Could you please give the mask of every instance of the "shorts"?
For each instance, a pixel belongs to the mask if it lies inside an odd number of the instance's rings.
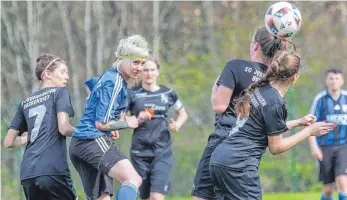
[[[164,195],[168,194],[170,187],[170,183],[171,173],[173,161],[173,156],[169,155],[161,157],[140,157],[132,155],[131,157],[131,161],[134,167],[139,174],[142,178],[142,184],[139,189],[140,197],[141,199],[145,199],[149,198],[151,192],[155,192],[160,193]]]
[[[127,158],[125,154],[106,136],[94,139],[84,139],[72,138],[69,152],[72,163],[75,168],[78,172],[81,178],[85,194],[88,198],[93,200],[100,196],[103,193],[107,193],[113,196],[113,179],[107,175],[108,173],[113,166],[119,161]]]
[[[40,176],[33,178],[22,180],[21,183],[27,200],[76,200],[76,193],[72,183],[71,177],[66,175],[46,175],[44,176]]]
[[[262,193],[259,176],[256,168],[252,169],[248,169],[244,171],[234,171],[229,168],[221,166],[215,165],[211,165],[209,166],[212,182],[215,187],[215,191],[217,199],[230,200],[262,200]]]
[[[219,126],[218,125],[209,138],[208,143],[204,150],[198,165],[194,180],[192,191],[191,195],[194,196],[205,199],[216,199],[216,196],[214,190],[214,186],[213,186],[209,171],[209,165],[212,153],[218,145],[222,143],[222,142],[228,134],[231,128],[232,127]]]
[[[323,161],[319,161],[319,180],[324,183],[322,184],[327,184],[334,183],[336,177],[343,174],[347,175],[347,145],[345,144],[346,145],[332,146],[325,146],[321,147],[321,148],[323,155]]]

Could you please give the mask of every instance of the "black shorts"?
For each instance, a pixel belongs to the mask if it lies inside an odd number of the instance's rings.
[[[216,147],[220,144],[229,132],[231,128],[229,127],[221,126],[217,126],[216,128],[211,135],[208,140],[208,143],[204,150],[198,165],[194,180],[192,191],[191,195],[194,196],[205,199],[216,199],[216,196],[214,191],[214,187],[212,183],[209,171],[209,165],[211,156]]]
[[[209,167],[212,181],[215,187],[215,191],[217,199],[230,200],[262,200],[262,194],[259,176],[256,168],[243,171],[234,171],[226,167],[215,165],[210,165]]]
[[[88,198],[93,200],[100,196],[103,193],[107,193],[113,196],[113,179],[107,175],[109,171],[118,161],[128,158],[109,138],[105,137],[93,139],[84,139],[72,138],[69,151],[71,161],[75,168],[78,172],[81,178],[85,194]]]
[[[171,155],[160,157],[140,157],[131,155],[131,160],[134,167],[139,174],[142,178],[142,184],[139,189],[140,197],[141,199],[145,199],[149,198],[151,192],[155,192],[160,193],[164,195],[168,194],[170,187],[170,182],[171,172],[173,161],[173,156]]]
[[[33,178],[22,180],[21,183],[27,200],[76,200],[76,193],[73,187],[72,181],[70,176],[64,175],[46,175],[44,176],[40,176]]]
[[[319,180],[325,184],[335,183],[335,178],[340,175],[347,175],[347,145],[345,144],[346,145],[332,146],[327,146],[321,147],[323,155],[323,161],[319,161]]]

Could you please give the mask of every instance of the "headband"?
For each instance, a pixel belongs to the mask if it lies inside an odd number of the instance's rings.
[[[40,77],[41,79],[42,80],[44,72],[56,61],[60,59],[61,58],[55,58],[57,59],[52,60],[44,69],[41,73]]]

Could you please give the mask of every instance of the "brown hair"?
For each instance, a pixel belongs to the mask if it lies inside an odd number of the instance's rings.
[[[235,106],[235,110],[238,115],[241,119],[247,117],[249,113],[251,107],[250,102],[250,97],[253,91],[258,88],[262,87],[268,84],[272,81],[285,81],[287,80],[297,73],[298,73],[301,67],[300,62],[300,57],[295,53],[291,52],[284,50],[286,51],[278,51],[275,55],[269,67],[269,69],[265,76],[259,81],[252,84],[247,89],[243,91],[243,95],[239,99]]]
[[[156,66],[159,71],[160,68],[160,63],[158,59],[152,58],[150,58],[146,61],[150,61],[153,62]]]
[[[50,71],[51,72],[61,64],[66,64],[65,61],[57,56],[49,54],[42,54],[36,59],[36,63],[35,74],[38,80],[42,80],[41,76],[44,70]]]
[[[273,58],[277,51],[283,50],[287,50],[287,47],[288,43],[292,45],[295,51],[296,48],[294,44],[290,39],[285,39],[287,38],[281,39],[276,37],[272,35],[267,31],[266,27],[259,27],[261,28],[257,28],[254,34],[254,39],[253,37],[254,42],[256,42],[260,44],[262,55],[263,53],[263,58],[266,62]]]

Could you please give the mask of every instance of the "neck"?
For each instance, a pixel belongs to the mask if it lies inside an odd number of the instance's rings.
[[[143,88],[148,91],[154,92],[158,90],[159,90],[159,85],[155,84],[157,83],[155,82],[151,84],[149,84],[142,82],[142,88]]]
[[[42,89],[49,87],[54,87],[56,86],[52,84],[51,81],[47,80],[48,81],[44,81],[41,88]]]
[[[272,81],[270,84],[273,88],[277,89],[281,97],[283,98],[287,92],[291,84],[292,83],[286,83],[278,81]]]
[[[328,92],[331,97],[335,100],[336,100],[340,97],[341,91],[340,89],[336,90],[329,90],[328,88]]]
[[[255,62],[261,63],[268,66],[270,63],[269,62],[265,62],[263,58],[262,60],[262,57],[259,55],[255,55],[252,57],[252,61]]]

